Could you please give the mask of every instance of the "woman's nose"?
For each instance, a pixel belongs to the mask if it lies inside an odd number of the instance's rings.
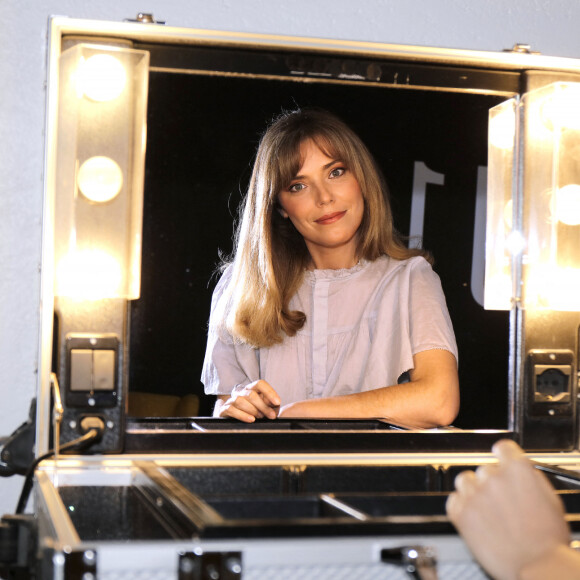
[[[325,205],[333,201],[333,195],[331,189],[323,184],[321,184],[316,187],[316,202],[320,205]]]

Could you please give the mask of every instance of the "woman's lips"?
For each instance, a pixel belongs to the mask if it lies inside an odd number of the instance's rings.
[[[323,216],[315,220],[315,222],[321,225],[325,225],[333,223],[340,219],[346,214],[346,210],[338,212],[334,212],[330,214],[323,215]]]

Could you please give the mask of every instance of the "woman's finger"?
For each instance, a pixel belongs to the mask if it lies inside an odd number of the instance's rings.
[[[254,383],[250,386],[253,390],[259,393],[265,401],[270,407],[277,407],[281,405],[281,400],[278,394],[272,386],[267,382],[263,380],[259,380]]]

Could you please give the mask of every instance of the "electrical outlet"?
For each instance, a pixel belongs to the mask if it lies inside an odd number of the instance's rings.
[[[534,402],[551,403],[569,403],[571,400],[571,387],[572,365],[552,365],[534,364],[533,369],[534,393]]]
[[[572,352],[567,350],[533,350],[528,353],[528,377],[527,381],[528,387],[528,404],[527,413],[533,416],[553,416],[570,415],[572,404],[574,399],[573,395],[574,357]]]

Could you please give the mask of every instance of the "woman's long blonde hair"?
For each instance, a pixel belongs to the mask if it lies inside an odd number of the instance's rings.
[[[248,190],[244,201],[236,233],[231,282],[224,294],[223,317],[221,323],[233,335],[234,339],[257,348],[269,346],[282,342],[286,336],[294,336],[304,325],[307,316],[302,312],[289,310],[289,302],[300,286],[305,268],[310,264],[310,256],[303,238],[290,221],[279,214],[278,195],[295,177],[303,163],[300,152],[300,145],[310,139],[328,156],[343,162],[356,178],[364,197],[364,211],[357,242],[357,257],[372,261],[384,254],[399,260],[426,254],[423,250],[407,248],[394,228],[386,184],[371,154],[357,135],[343,122],[331,113],[321,110],[305,109],[285,113],[276,119],[263,135],[258,149]]]

